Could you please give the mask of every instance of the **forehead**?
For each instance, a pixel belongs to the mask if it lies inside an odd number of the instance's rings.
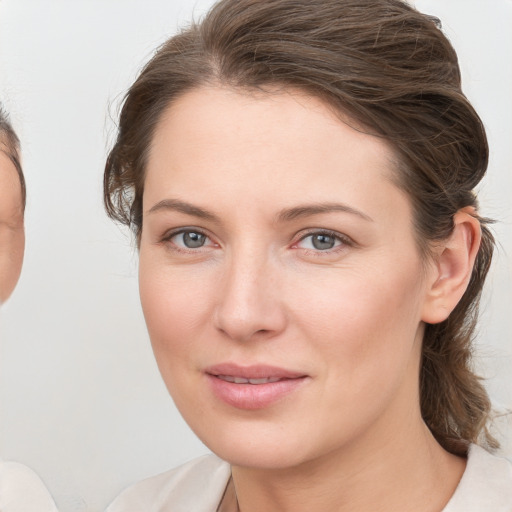
[[[338,201],[341,195],[344,200],[360,200],[364,193],[374,193],[380,187],[397,187],[392,183],[395,172],[395,156],[386,141],[353,128],[349,119],[345,120],[322,101],[299,91],[259,92],[248,92],[219,87],[206,87],[187,92],[173,103],[164,113],[157,127],[148,159],[144,202],[156,200],[167,193],[173,195],[195,191],[196,197],[207,200],[213,192],[248,200],[259,195],[271,196],[283,207],[292,206],[285,203],[309,201]]]

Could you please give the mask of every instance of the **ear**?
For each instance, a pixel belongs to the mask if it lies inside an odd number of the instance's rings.
[[[479,220],[474,216],[475,212],[473,206],[458,211],[454,217],[454,228],[452,234],[435,248],[435,258],[430,275],[427,294],[422,313],[422,320],[427,323],[434,324],[439,323],[447,319],[462,297],[467,288],[481,241],[481,228]]]

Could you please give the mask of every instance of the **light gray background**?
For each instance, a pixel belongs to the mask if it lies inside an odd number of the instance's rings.
[[[195,14],[199,16],[212,2],[208,0],[1,0],[0,5],[0,95],[22,140],[28,191],[26,261],[18,289],[0,313],[0,456],[28,464],[42,476],[63,512],[99,512],[128,483],[174,466],[206,451],[178,415],[160,379],[153,359],[138,300],[136,270],[138,260],[129,235],[106,219],[102,209],[102,167],[115,128],[107,112],[115,113],[121,96],[155,47]],[[512,407],[512,349],[510,326],[512,295],[512,88],[512,0],[416,0],[419,9],[439,16],[461,59],[466,92],[485,121],[492,149],[489,176],[481,188],[483,213],[500,220],[494,229],[501,243],[485,298],[479,353],[493,399],[504,406]],[[511,454],[510,437],[504,447]]]

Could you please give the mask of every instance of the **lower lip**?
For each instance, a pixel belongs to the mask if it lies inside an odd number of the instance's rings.
[[[213,375],[207,374],[208,381],[213,391],[217,398],[231,406],[241,409],[250,410],[255,410],[267,407],[280,400],[291,393],[296,390],[306,381],[307,377],[303,377],[291,379],[286,379],[272,383],[260,384],[237,384],[225,381]]]

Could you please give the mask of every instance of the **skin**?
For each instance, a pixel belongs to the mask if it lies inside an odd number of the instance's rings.
[[[250,94],[216,86],[187,92],[170,106],[157,127],[148,161],[143,202],[144,213],[140,250],[140,298],[156,358],[165,383],[182,415],[203,442],[232,465],[233,484],[241,511],[368,511],[393,510],[440,511],[452,495],[466,463],[443,450],[423,423],[419,409],[418,378],[424,322],[442,321],[456,305],[466,286],[479,242],[479,225],[468,212],[457,213],[453,237],[433,249],[433,260],[424,261],[415,242],[410,199],[393,183],[393,153],[385,142],[350,128],[320,101],[296,91]],[[249,411],[228,405],[213,393],[204,369],[224,361],[241,365],[266,364],[285,368],[307,376],[293,392],[269,406]],[[329,250],[315,248],[311,235],[327,229],[335,245]],[[186,247],[183,230],[206,234],[202,247]],[[309,208],[323,204],[325,212]]]
[[[11,294],[15,287],[20,276],[23,260],[25,240],[21,188],[17,171],[10,159],[4,152],[0,150],[0,278],[0,303],[5,302]]]

